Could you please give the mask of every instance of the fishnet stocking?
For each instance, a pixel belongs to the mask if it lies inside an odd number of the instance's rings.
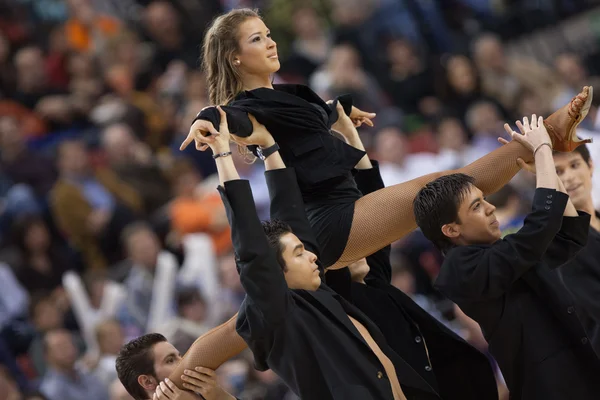
[[[183,357],[183,358],[169,378],[178,388],[183,389],[181,377],[185,369],[193,370],[194,368],[199,366],[215,370],[225,362],[242,352],[247,346],[243,339],[237,334],[235,326],[237,317],[237,312],[232,318],[223,324],[214,328],[197,339]]]
[[[520,169],[516,161],[519,157],[528,162],[533,160],[532,152],[514,141],[484,156],[461,169],[445,171],[431,174],[406,182],[378,190],[361,198],[356,202],[350,234],[344,251],[340,259],[330,268],[340,268],[374,253],[382,248],[406,235],[416,228],[416,224],[413,212],[413,201],[420,189],[429,182],[441,176],[456,173],[462,173],[474,177],[477,185],[486,195],[494,193],[508,183]]]

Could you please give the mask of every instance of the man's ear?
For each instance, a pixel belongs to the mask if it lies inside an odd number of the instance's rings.
[[[448,224],[443,225],[441,229],[443,234],[447,237],[452,239],[453,238],[457,238],[460,234],[460,229],[459,225],[453,222]]]
[[[149,375],[140,375],[137,380],[139,385],[145,390],[154,392],[153,391],[157,388],[158,383],[155,378]]]

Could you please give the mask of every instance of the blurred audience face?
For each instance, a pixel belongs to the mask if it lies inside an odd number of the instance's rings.
[[[485,101],[487,102],[478,102],[470,107],[466,114],[466,118],[469,129],[476,135],[488,135],[486,136],[496,135],[502,130],[503,124],[502,118],[498,109],[495,104]]]
[[[171,4],[165,1],[154,1],[147,6],[145,10],[144,21],[145,28],[153,40],[165,46],[170,47],[178,44],[180,31],[179,26],[179,19],[176,11]]]
[[[179,310],[180,314],[184,319],[198,323],[200,323],[204,321],[206,317],[206,306],[200,296],[196,296],[185,304],[182,305]]]
[[[159,239],[153,231],[149,229],[139,229],[132,233],[127,239],[126,245],[129,258],[136,264],[144,267],[153,270],[156,265],[158,256],[161,249]]]
[[[108,320],[99,324],[96,329],[97,337],[100,350],[103,355],[118,355],[119,352],[124,343],[124,336],[120,324],[115,320]]]
[[[462,151],[467,144],[468,136],[461,122],[456,118],[447,118],[438,125],[437,138],[438,136],[438,144],[440,149],[444,149],[456,151]]]
[[[46,251],[50,246],[51,242],[50,235],[46,226],[42,220],[38,220],[30,225],[25,233],[24,242],[26,249],[32,253],[36,253]]]
[[[52,330],[61,328],[63,323],[63,317],[62,313],[58,308],[54,300],[49,296],[39,300],[37,304],[33,308],[31,317],[34,325],[39,332],[47,332]]]
[[[126,124],[114,124],[107,127],[102,134],[102,146],[111,164],[125,164],[132,161],[131,156],[132,150],[137,141],[131,129]]]
[[[574,54],[567,53],[558,56],[554,63],[556,71],[558,72],[564,82],[571,87],[576,87],[579,91],[580,85],[584,84],[588,74],[580,58]]]
[[[261,19],[252,17],[245,20],[238,28],[238,45],[239,51],[235,56],[236,60],[240,63],[236,65],[242,76],[255,76],[260,77],[272,74],[278,71],[280,67],[276,43],[271,37],[270,31]]]
[[[409,74],[416,71],[418,69],[420,62],[418,57],[410,43],[401,39],[397,39],[390,42],[387,46],[387,53],[388,59],[392,67],[392,73],[401,74]]]
[[[518,108],[517,115],[530,115],[534,114],[541,115],[545,115],[550,114],[543,106],[545,102],[540,97],[540,96],[533,92],[524,92],[518,99]]]
[[[86,25],[91,24],[95,20],[96,16],[93,6],[89,0],[67,0],[69,10],[71,17],[81,23]]]
[[[485,70],[493,70],[502,71],[506,65],[506,60],[503,45],[499,39],[492,35],[483,35],[475,41],[474,50],[474,59],[480,69]]]
[[[406,156],[408,143],[404,134],[399,128],[393,127],[387,127],[379,131],[375,140],[375,150],[377,154],[377,159],[383,163],[393,163],[398,165],[402,165]]]
[[[69,73],[72,78],[85,78],[94,77],[96,74],[94,66],[94,59],[90,55],[81,53],[73,53],[69,58],[68,65],[68,69]]]
[[[333,47],[328,63],[329,72],[336,73],[340,72],[343,73],[348,73],[354,70],[361,69],[361,64],[359,55],[357,51],[353,46],[346,44],[344,44]]]
[[[24,149],[24,145],[20,125],[17,119],[13,117],[9,116],[2,116],[0,119],[0,149],[4,152],[17,152]]]
[[[58,167],[61,173],[61,174],[69,176],[80,177],[87,175],[89,171],[89,163],[87,151],[84,144],[79,141],[70,141],[61,143],[58,155]]]
[[[134,90],[134,79],[132,69],[133,66],[129,66],[124,64],[116,64],[107,68],[105,75],[105,79],[108,86],[116,93],[121,96],[126,97],[130,95]]]
[[[46,360],[50,366],[63,371],[71,371],[74,367],[78,356],[78,352],[73,342],[73,339],[71,333],[65,330],[53,330],[55,331],[48,332],[44,338],[46,347]]]
[[[447,67],[447,80],[452,89],[457,93],[463,95],[467,95],[476,91],[477,87],[477,76],[474,67],[469,59],[463,56],[454,56],[449,59]]]
[[[299,39],[307,39],[307,40],[316,38],[322,35],[322,27],[318,16],[314,8],[310,7],[303,7],[296,10],[293,15],[293,26],[294,32]]]
[[[572,202],[577,209],[584,209],[590,202],[592,198],[592,186],[593,162],[586,163],[581,154],[577,152],[569,153],[555,153],[554,159],[557,175],[562,182]]]
[[[19,89],[26,92],[29,92],[43,89],[46,84],[46,78],[45,69],[43,68],[44,62],[44,57],[40,48],[31,46],[22,49],[17,52],[14,59],[15,65],[17,72],[17,81]]]

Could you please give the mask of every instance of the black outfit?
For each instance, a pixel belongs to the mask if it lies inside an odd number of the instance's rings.
[[[576,255],[574,259],[561,267],[557,271],[567,289],[573,297],[577,308],[577,313],[597,355],[600,357],[600,233],[590,226],[589,230],[587,243],[583,249]],[[600,213],[595,214],[600,218]]]
[[[241,282],[247,294],[238,314],[237,332],[246,342],[254,355],[256,369],[262,370],[271,369],[302,399],[377,400],[393,399],[391,385],[378,359],[351,321],[348,314],[364,325],[381,349],[394,364],[398,378],[409,399],[435,399],[429,395],[434,391],[419,375],[390,349],[378,328],[360,311],[323,284],[317,291],[289,290],[282,269],[267,241],[256,213],[249,183],[243,180],[227,181],[224,188],[219,188],[232,229],[232,236]],[[288,223],[309,251],[318,252],[313,235],[305,215],[301,197],[295,185],[290,185],[287,191],[272,197],[272,217]],[[296,180],[292,169],[266,172],[267,180],[274,179],[283,171],[287,180]]]
[[[336,262],[344,251],[350,231],[355,201],[362,196],[351,175],[352,169],[365,153],[334,137],[330,132],[331,125],[339,119],[335,106],[339,100],[348,115],[351,109],[351,98],[347,96],[338,97],[331,107],[309,88],[302,85],[274,85],[274,89],[260,88],[240,93],[233,102],[223,108],[227,115],[229,129],[232,134],[244,137],[249,136],[253,129],[247,114],[251,114],[268,129],[281,148],[280,153],[287,166],[295,169],[308,217],[321,247],[322,261],[326,267]],[[215,127],[219,125],[220,113],[213,107],[202,111],[196,118],[211,121]]]
[[[538,188],[535,193],[532,211],[526,218],[520,231],[490,245],[459,246],[450,250],[435,284],[440,291],[452,300],[470,317],[479,323],[489,346],[490,352],[498,362],[511,394],[511,399],[576,399],[580,400],[597,399],[600,392],[600,362],[594,352],[575,311],[574,301],[553,269],[569,261],[586,244],[590,217],[582,212],[579,217],[562,217],[568,198],[566,194],[550,189]]]
[[[407,295],[390,283],[392,275],[390,261],[391,246],[387,246],[366,259],[370,269],[364,284],[352,281],[348,268],[328,271],[326,277],[329,286],[361,310],[379,327],[392,349],[400,356],[435,389],[441,399],[448,400],[493,400],[498,398],[497,386],[493,370],[488,358],[438,321],[420,307]],[[356,172],[355,177],[358,187],[364,195],[384,187],[377,162],[372,160],[373,168]]]

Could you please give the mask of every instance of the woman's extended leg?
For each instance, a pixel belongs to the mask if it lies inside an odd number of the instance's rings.
[[[328,268],[340,268],[374,253],[389,244],[401,238],[416,228],[412,203],[417,193],[424,185],[440,176],[460,172],[474,177],[476,185],[486,194],[492,194],[508,183],[520,169],[516,161],[519,157],[527,161],[532,161],[532,153],[516,142],[511,142],[461,169],[431,174],[400,184],[382,189],[363,197],[356,202],[350,233],[344,250],[340,258]],[[544,121],[551,137],[553,148],[560,151],[570,151],[589,140],[577,140],[575,129],[587,114],[591,104],[593,92],[591,87],[584,87],[581,93],[574,97],[571,102],[554,113]]]
[[[232,318],[223,324],[214,328],[197,339],[183,357],[183,358],[169,378],[178,388],[183,389],[183,382],[181,378],[185,369],[193,370],[196,367],[203,367],[215,370],[225,362],[239,354],[247,347],[246,343],[236,332],[236,327],[237,312]]]
[[[435,173],[420,177],[407,182],[384,188],[360,198],[355,204],[353,219],[349,237],[344,252],[340,258],[331,268],[341,267],[374,253],[385,246],[401,238],[416,228],[416,224],[413,212],[413,201],[419,190],[429,182],[443,175],[460,172],[475,177],[476,185],[486,194],[492,194],[508,183],[520,169],[516,160],[520,157],[527,161],[531,160],[531,152],[515,141],[499,148],[461,169]]]

